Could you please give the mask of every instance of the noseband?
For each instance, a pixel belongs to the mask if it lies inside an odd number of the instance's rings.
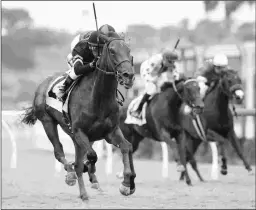
[[[99,70],[108,75],[115,75],[115,76],[118,82],[121,78],[119,71],[117,70],[118,66],[119,66],[123,63],[125,62],[129,62],[131,65],[131,61],[127,59],[124,60],[115,65],[113,63],[112,56],[110,52],[109,53],[109,49],[108,47],[111,42],[116,40],[120,40],[124,41],[124,39],[118,38],[114,38],[112,39],[106,43],[105,42],[105,46],[107,49],[107,55],[109,58],[111,68],[115,71],[111,72],[109,72],[103,69],[99,68],[98,64],[98,60],[96,64],[96,69]]]

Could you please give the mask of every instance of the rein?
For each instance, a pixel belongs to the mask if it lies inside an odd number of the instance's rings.
[[[118,83],[120,81],[121,77],[119,71],[118,72],[117,67],[121,65],[122,63],[127,62],[131,63],[131,61],[127,59],[124,60],[115,65],[113,64],[111,54],[108,47],[111,42],[115,40],[120,40],[124,41],[124,39],[120,38],[114,38],[112,39],[106,43],[105,43],[107,50],[107,57],[110,62],[110,64],[111,68],[115,71],[107,71],[103,69],[101,69],[98,65],[99,59],[96,63],[96,67],[95,68],[100,71],[107,75],[114,75]],[[125,100],[123,95],[120,90],[119,91],[117,87],[116,89],[116,93],[117,101],[122,107]],[[121,99],[119,99],[118,94],[121,96]]]
[[[189,100],[188,102],[183,98],[185,97],[181,96],[177,89],[176,84],[175,86],[175,81],[173,81],[172,84],[174,90],[180,99],[187,104],[188,104],[189,107],[194,108],[194,106]],[[189,79],[185,81],[184,81],[183,85],[184,85],[190,82],[195,82],[193,81],[197,82],[197,80],[195,79]]]

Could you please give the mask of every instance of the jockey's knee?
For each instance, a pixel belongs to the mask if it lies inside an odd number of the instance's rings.
[[[69,53],[67,57],[67,61],[69,68],[72,68],[73,64],[72,66],[72,59],[73,57],[71,53]]]
[[[69,73],[69,76],[74,80],[76,80],[77,79],[79,75],[76,75],[75,70],[74,72],[74,67],[72,67]]]
[[[150,82],[146,83],[145,87],[146,91],[147,94],[150,95],[151,95],[157,92],[157,86],[153,83],[148,83]]]

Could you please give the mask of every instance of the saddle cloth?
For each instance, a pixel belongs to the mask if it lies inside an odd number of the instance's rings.
[[[47,91],[46,98],[46,104],[60,112],[63,113],[63,111],[68,114],[68,110],[69,98],[70,94],[77,83],[78,81],[78,79],[74,82],[73,83],[69,89],[67,94],[68,94],[64,103],[64,105],[63,106],[63,102],[59,100],[58,94],[59,92],[59,88],[63,85],[66,75],[67,74],[63,74],[55,79],[53,82],[51,82]]]
[[[146,113],[147,103],[144,103],[141,113],[140,117],[138,118],[133,116],[131,113],[137,109],[143,97],[143,94],[139,96],[132,100],[128,107],[127,112],[127,116],[125,122],[127,124],[135,124],[141,126],[144,124],[146,124]]]

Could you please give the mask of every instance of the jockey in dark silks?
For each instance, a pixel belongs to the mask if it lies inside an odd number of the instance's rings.
[[[199,83],[201,96],[204,98],[207,90],[209,87],[220,79],[220,76],[222,72],[228,70],[228,60],[226,56],[227,55],[221,54],[216,54],[212,60],[210,60],[206,61],[203,67],[200,68],[195,74]]]
[[[75,37],[71,44],[71,54],[68,55],[68,63],[70,67],[70,70],[61,88],[60,89],[60,94],[58,94],[58,97],[63,101],[65,100],[64,95],[65,92],[77,78],[81,75],[85,75],[95,70],[97,60],[101,54],[104,44],[103,40],[100,37],[99,42],[100,43],[97,42],[98,32],[96,31],[91,31],[89,32],[80,34]],[[101,26],[99,29],[99,33],[101,33],[108,36],[109,31],[115,32],[115,29],[111,26],[106,24],[106,25]],[[100,55],[97,55],[99,51]],[[99,45],[99,50],[98,48]]]

